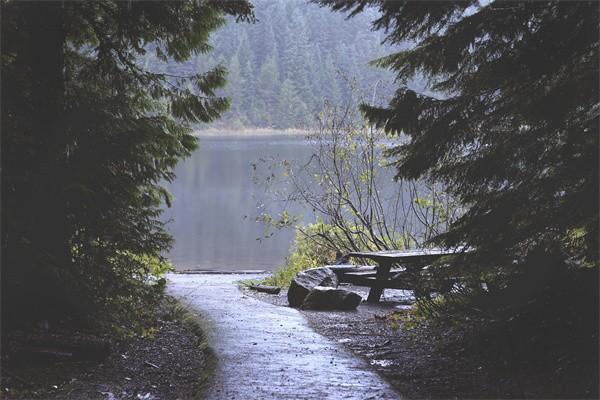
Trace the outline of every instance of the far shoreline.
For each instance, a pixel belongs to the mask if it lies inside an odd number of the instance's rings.
[[[282,129],[260,128],[248,128],[238,129],[228,128],[230,129],[222,128],[209,128],[205,129],[195,129],[192,134],[197,137],[251,137],[284,136],[305,137],[310,134],[311,130],[299,129]]]

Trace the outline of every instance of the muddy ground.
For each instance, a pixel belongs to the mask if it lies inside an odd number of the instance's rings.
[[[598,377],[594,372],[598,367],[594,362],[595,354],[591,354],[589,360],[582,361],[579,366],[569,365],[562,361],[552,359],[552,352],[548,348],[548,357],[535,360],[520,358],[518,354],[499,354],[493,349],[477,349],[451,331],[423,324],[414,324],[402,317],[407,307],[406,292],[387,290],[382,302],[374,305],[363,302],[356,311],[327,312],[323,311],[302,311],[312,327],[318,332],[341,343],[357,355],[363,357],[403,395],[409,398],[432,398],[436,399],[467,398],[598,398]],[[273,304],[288,306],[285,289],[278,295],[268,295],[241,288],[248,294]],[[357,291],[366,298],[366,289],[348,285],[347,289]],[[490,359],[490,354],[498,356]]]
[[[387,292],[382,302],[375,305],[362,303],[356,311],[342,312],[301,311],[315,331],[343,345],[355,354],[363,358],[406,398],[598,398],[598,354],[591,349],[588,357],[573,359],[557,359],[553,348],[548,348],[536,359],[521,356],[514,348],[524,348],[523,343],[512,343],[516,347],[500,349],[475,347],[451,331],[422,324],[413,324],[402,318],[408,300],[405,292],[396,297]],[[1,398],[14,399],[164,399],[187,399],[196,397],[205,388],[214,360],[206,348],[203,336],[169,308],[157,309],[155,327],[141,335],[114,340],[107,358],[102,361],[48,360],[30,360],[18,355],[18,349],[26,347],[31,334],[3,332],[2,345]],[[285,290],[279,295],[266,295],[244,289],[244,293],[286,308],[287,300]],[[365,295],[364,288],[348,287]]]
[[[181,312],[177,313],[172,302],[162,304],[156,311],[155,325],[142,334],[124,338],[107,338],[112,341],[107,358],[100,361],[73,361],[66,351],[49,347],[46,354],[27,354],[27,349],[32,341],[63,342],[87,340],[108,340],[94,335],[70,332],[68,338],[66,333],[27,333],[14,332],[3,335],[2,383],[2,393],[0,397],[8,399],[141,399],[145,400],[166,399],[190,399],[202,392],[203,385],[210,374],[212,363],[211,357],[204,346],[204,340],[197,329]]]

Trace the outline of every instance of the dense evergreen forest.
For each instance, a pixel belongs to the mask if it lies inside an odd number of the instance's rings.
[[[600,58],[600,3],[556,1],[265,0],[189,1],[0,1],[2,174],[1,265],[1,387],[3,398],[99,398],[203,398],[181,390],[190,381],[180,373],[194,371],[194,391],[208,383],[220,394],[208,398],[233,398],[210,375],[225,372],[247,395],[236,398],[303,398],[317,376],[324,396],[385,398],[376,386],[333,368],[354,368],[347,355],[329,357],[340,337],[356,336],[370,362],[370,366],[397,380],[398,389],[415,398],[598,398],[599,200]],[[388,186],[417,181],[439,188],[437,197],[410,196],[410,202],[436,214],[441,226],[422,245],[452,250],[447,256],[403,266],[393,278],[414,293],[410,308],[369,308],[363,313],[332,313],[336,328],[327,343],[300,322],[303,318],[247,299],[230,276],[217,284],[190,277],[175,294],[194,314],[212,306],[214,330],[225,341],[210,347],[197,319],[164,294],[177,283],[165,254],[174,242],[160,215],[174,201],[166,186],[175,179],[175,166],[199,146],[193,128],[304,128],[322,114],[321,142],[332,150],[311,157],[319,163],[313,181],[328,188],[329,203],[314,200],[313,207],[330,207],[332,217],[307,228],[292,250],[289,265],[303,265],[285,278],[288,284],[298,271],[330,264],[345,250],[403,250],[395,219],[389,226],[374,183],[384,164],[397,173]],[[375,157],[377,135],[404,136],[386,149],[384,163]],[[329,267],[309,287],[312,295],[338,280]],[[381,294],[387,264],[365,282]],[[206,225],[209,211],[199,206],[186,217]],[[450,198],[460,209],[456,220],[439,199]],[[116,385],[105,385],[103,365],[114,371]],[[365,228],[371,239],[344,248]],[[90,395],[75,395],[68,385],[80,382]],[[331,255],[326,257],[316,238],[329,241]],[[112,361],[131,359],[119,373]],[[218,199],[231,195],[220,181]],[[311,328],[324,328],[324,319],[309,321]],[[362,387],[369,396],[343,394]],[[290,222],[283,212],[281,221],[270,219],[277,226]],[[239,245],[227,236],[223,241],[232,247]],[[349,160],[367,167],[358,171]]]
[[[389,97],[393,89],[393,74],[389,71],[370,66],[368,62],[392,52],[391,46],[381,44],[384,38],[383,31],[371,31],[371,22],[378,14],[372,9],[350,20],[343,14],[331,12],[314,4],[300,0],[288,1],[259,0],[254,2],[256,23],[236,23],[231,17],[229,23],[211,36],[212,51],[208,54],[200,54],[183,64],[161,62],[153,52],[148,52],[143,61],[148,68],[180,76],[205,71],[219,64],[226,66],[228,72],[224,94],[231,98],[231,109],[214,126],[234,129],[246,127],[275,128],[300,128],[310,124],[323,106],[324,100],[336,104],[349,99],[351,89],[370,99],[375,95],[379,100]]]

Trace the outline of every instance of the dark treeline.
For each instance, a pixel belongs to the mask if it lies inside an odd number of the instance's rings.
[[[3,325],[31,321],[60,321],[67,317],[82,320],[104,311],[109,320],[115,320],[126,311],[145,309],[145,300],[159,292],[164,281],[151,279],[169,267],[160,254],[169,248],[171,241],[158,217],[170,194],[160,185],[173,179],[173,166],[195,148],[196,140],[190,133],[190,124],[215,120],[228,106],[229,100],[214,93],[225,83],[224,69],[218,68],[176,80],[163,74],[140,69],[136,62],[145,55],[149,46],[155,45],[156,56],[167,62],[181,62],[208,50],[207,41],[211,32],[223,25],[227,14],[247,19],[251,16],[251,5],[245,1],[217,2],[16,2],[2,1],[2,311]]]
[[[228,69],[227,84],[222,92],[232,99],[231,107],[216,124],[222,127],[235,128],[250,127],[273,128],[299,128],[311,123],[326,101],[336,104],[348,99],[352,90],[366,96],[388,97],[391,93],[393,76],[389,71],[368,65],[369,62],[390,52],[392,47],[381,44],[385,36],[379,31],[372,31],[370,23],[377,15],[373,9],[348,21],[343,14],[333,13],[314,4],[302,0],[286,1],[260,0],[253,2],[257,24],[235,24],[233,20],[214,34],[210,39],[214,49],[209,55],[200,55],[183,65],[162,63],[150,53],[143,60],[146,66],[156,70],[182,75],[204,71],[220,63]]]

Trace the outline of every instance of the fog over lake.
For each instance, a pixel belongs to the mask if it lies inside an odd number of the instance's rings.
[[[295,136],[267,136],[233,137],[228,135],[220,137],[200,137],[200,147],[190,157],[179,164],[176,169],[176,178],[169,188],[175,199],[171,208],[165,211],[163,219],[169,220],[168,229],[175,239],[174,245],[168,256],[178,269],[216,269],[220,270],[261,269],[273,270],[282,264],[293,240],[293,231],[289,229],[279,230],[271,237],[260,240],[264,233],[264,225],[255,221],[262,203],[272,212],[287,210],[295,214],[303,212],[296,204],[283,205],[275,201],[271,195],[265,193],[264,185],[254,184],[252,164],[261,159],[273,157],[280,159],[308,161],[313,150],[304,138]],[[305,223],[315,218],[310,213],[305,218]]]

